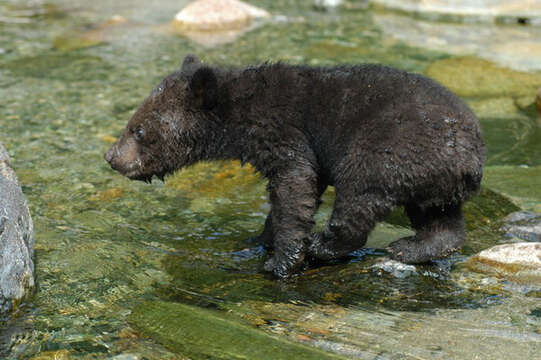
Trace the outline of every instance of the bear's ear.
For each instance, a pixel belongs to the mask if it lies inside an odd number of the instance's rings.
[[[184,59],[181,66],[181,72],[184,73],[193,73],[197,68],[201,66],[201,62],[200,60],[197,56],[192,54],[188,54]]]
[[[191,79],[189,88],[196,106],[209,110],[215,107],[217,103],[217,79],[215,73],[210,67],[205,66],[199,68],[194,74]]]

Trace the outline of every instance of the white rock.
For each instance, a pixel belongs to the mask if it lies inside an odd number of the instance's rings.
[[[336,7],[342,4],[342,0],[315,0],[315,5],[318,7]]]
[[[268,12],[264,10],[242,2],[237,0],[196,0],[188,5],[175,15],[175,22],[179,25],[189,30],[207,31],[211,31],[241,28],[250,24],[251,20],[255,18],[260,18],[269,16]]]
[[[406,264],[390,259],[385,261],[379,262],[373,265],[372,268],[377,270],[384,271],[388,273],[397,278],[405,278],[409,276],[417,274],[417,270],[415,266]]]
[[[541,271],[541,243],[514,243],[510,244],[499,245],[485,250],[479,253],[476,257],[477,261],[490,264],[495,263],[505,265],[519,265],[527,268],[536,269]]]

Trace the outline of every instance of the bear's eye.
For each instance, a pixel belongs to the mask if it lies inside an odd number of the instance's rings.
[[[141,127],[137,127],[134,132],[135,138],[137,141],[141,141],[143,138],[145,134],[144,129]]]

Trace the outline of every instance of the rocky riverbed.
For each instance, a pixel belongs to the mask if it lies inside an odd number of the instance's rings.
[[[242,355],[242,347],[261,355],[278,349],[313,358],[407,359],[536,358],[541,344],[540,285],[530,277],[470,266],[476,255],[496,246],[534,241],[541,207],[541,126],[536,98],[541,81],[534,52],[520,51],[495,52],[479,42],[477,34],[514,34],[528,43],[538,31],[536,24],[502,24],[488,20],[462,29],[465,22],[407,15],[347,0],[327,12],[312,1],[261,0],[249,2],[272,15],[256,27],[227,42],[207,46],[169,29],[175,16],[189,1],[95,1],[79,5],[67,0],[44,2],[0,0],[0,134],[28,202],[35,228],[35,269],[37,289],[32,300],[14,317],[1,319],[0,357],[8,359],[178,359],[225,354],[231,359]],[[395,212],[370,235],[368,248],[354,253],[344,261],[315,268],[288,282],[277,282],[261,272],[266,251],[249,239],[261,230],[268,210],[264,180],[249,167],[234,163],[202,163],[153,185],[130,182],[110,170],[102,155],[118,135],[134,109],[164,75],[178,68],[186,53],[196,53],[211,64],[244,65],[268,60],[315,65],[378,62],[427,75],[440,81],[464,98],[480,118],[488,151],[482,192],[465,206],[468,240],[461,252],[444,261],[411,267],[387,261],[386,244],[411,232],[402,211]],[[319,227],[328,217],[334,194],[330,188],[316,219]],[[439,33],[452,32],[454,40],[441,43]],[[473,44],[466,51],[454,49],[464,35],[462,45]],[[408,30],[424,36],[400,36]],[[235,344],[236,333],[244,340]]]

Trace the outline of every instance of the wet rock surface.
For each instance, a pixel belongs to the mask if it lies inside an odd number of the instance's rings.
[[[383,13],[375,15],[374,20],[385,34],[413,46],[418,46],[456,55],[475,55],[483,58],[517,70],[539,70],[541,66],[541,26],[534,26],[486,24],[474,22],[436,22],[431,19],[418,18],[396,14]]]
[[[0,314],[7,313],[23,299],[34,286],[34,271],[33,252],[34,246],[33,225],[27,205],[16,177],[10,166],[10,158],[4,147],[0,143]]]
[[[397,278],[405,278],[417,274],[417,270],[415,266],[406,264],[393,260],[387,260],[385,261],[379,262],[373,265],[372,268],[381,271],[386,272]]]
[[[518,238],[526,241],[537,242],[541,242],[541,214],[530,212],[516,212],[511,214],[504,219],[505,224],[502,229],[507,237]]]
[[[150,333],[167,343],[178,352],[196,359],[206,358],[225,359],[323,359],[346,359],[340,356],[281,338],[274,337],[241,323],[236,319],[218,312],[180,304],[161,302],[145,302],[135,309],[131,319],[135,326],[146,333]]]
[[[372,3],[384,6],[390,8],[409,12],[447,15],[451,15],[459,17],[471,17],[482,20],[498,20],[500,19],[510,21],[514,20],[522,24],[526,24],[532,22],[537,24],[541,22],[541,1],[535,0],[477,0],[473,1],[469,0],[372,0]]]
[[[469,264],[474,270],[487,273],[492,273],[515,280],[536,283],[541,279],[541,243],[522,242],[495,246],[485,250],[470,259]]]

